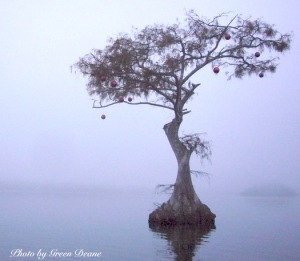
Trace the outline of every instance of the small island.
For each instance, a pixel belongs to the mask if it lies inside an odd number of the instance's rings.
[[[262,184],[260,185],[256,185],[246,189],[241,193],[242,196],[253,197],[292,197],[297,196],[297,193],[292,189],[282,184]]]

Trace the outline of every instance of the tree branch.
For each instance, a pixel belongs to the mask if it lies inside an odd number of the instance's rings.
[[[130,105],[149,105],[163,108],[171,110],[175,111],[174,110],[174,108],[159,104],[155,103],[147,102],[130,102],[124,101],[122,102],[118,101],[114,102],[104,105],[102,105],[101,101],[98,101],[100,104],[100,106],[95,106],[95,102],[96,104],[97,100],[94,100],[92,109],[93,108],[99,109],[104,108],[106,108],[110,106],[117,105],[115,104],[120,104],[124,103]]]
[[[175,185],[173,184],[168,184],[166,185],[160,184],[156,186],[155,190],[158,191],[155,193],[159,194],[164,193],[168,193],[166,194],[172,193],[173,190]]]
[[[208,65],[223,65],[232,67],[234,71],[233,76],[241,78],[247,73],[249,74],[260,71],[275,72],[276,64],[270,59],[263,59],[263,55],[258,60],[251,51],[257,47],[261,53],[266,49],[281,52],[289,49],[291,40],[289,34],[281,34],[271,25],[258,20],[243,19],[239,16],[235,16],[224,26],[219,24],[219,20],[224,14],[217,16],[211,20],[199,17],[193,10],[187,13],[187,22],[184,27],[178,22],[171,26],[158,25],[148,26],[137,32],[132,37],[127,34],[121,34],[115,39],[110,39],[108,45],[102,50],[95,50],[81,58],[75,66],[84,76],[88,76],[89,80],[87,88],[90,95],[98,95],[100,100],[108,103],[97,106],[94,100],[93,108],[105,108],[119,103],[116,99],[121,96],[126,97],[136,97],[147,100],[143,102],[127,103],[131,105],[148,105],[160,107],[174,111],[177,119],[182,120],[182,116],[191,112],[183,108],[194,93],[199,84],[191,84],[184,86],[198,71]],[[156,101],[147,102],[148,96],[154,94],[158,96]],[[230,41],[224,38],[225,33],[229,33],[231,37]],[[117,82],[117,86],[112,85],[113,80]]]

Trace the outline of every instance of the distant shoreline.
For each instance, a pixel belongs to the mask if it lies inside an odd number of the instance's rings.
[[[243,196],[252,197],[256,196],[259,197],[293,197],[298,195],[294,190],[284,185],[280,184],[265,184],[261,185],[256,185],[252,187],[246,188],[243,192],[239,193]]]

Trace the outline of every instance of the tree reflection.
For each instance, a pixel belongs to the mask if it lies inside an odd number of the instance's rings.
[[[181,226],[171,226],[151,225],[150,227],[151,231],[155,233],[159,237],[167,241],[170,246],[175,256],[175,260],[182,261],[192,261],[195,255],[195,251],[198,245],[199,246],[209,237],[211,232],[215,230],[215,227],[209,228],[204,228],[200,226],[187,226],[189,225]]]

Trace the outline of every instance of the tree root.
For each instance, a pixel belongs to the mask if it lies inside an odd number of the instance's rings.
[[[170,203],[170,201],[166,202],[168,203],[163,203],[160,207],[155,210],[149,215],[149,219],[148,221],[150,226],[157,225],[165,226],[184,225],[199,225],[208,228],[215,228],[215,219],[216,215],[203,203],[199,203],[191,208],[187,209],[187,208],[183,206],[175,210]]]

